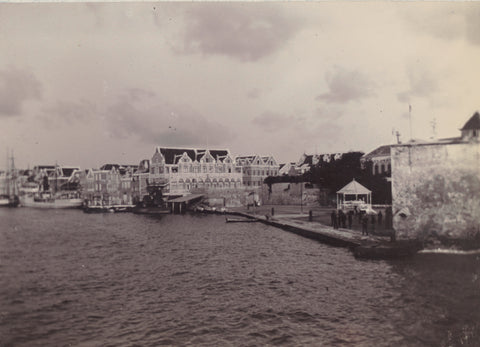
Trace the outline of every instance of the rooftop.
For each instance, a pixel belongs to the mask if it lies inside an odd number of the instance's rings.
[[[461,130],[475,130],[480,129],[480,115],[478,111],[473,114],[473,115],[465,124]]]

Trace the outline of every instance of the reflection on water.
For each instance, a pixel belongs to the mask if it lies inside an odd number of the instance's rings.
[[[169,215],[158,218],[128,214],[87,215],[75,210],[59,211],[22,209],[0,210],[0,332],[2,345],[29,346],[61,345],[96,346],[140,345],[145,346],[172,345],[262,345],[269,344],[359,346],[436,346],[477,345],[480,337],[480,259],[478,255],[423,254],[406,260],[392,262],[356,260],[347,249],[327,246],[263,224],[226,223],[221,216]]]

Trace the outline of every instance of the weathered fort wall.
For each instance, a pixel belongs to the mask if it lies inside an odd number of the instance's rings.
[[[458,143],[443,144],[439,143],[412,145],[400,145],[392,147],[392,189],[393,225],[398,239],[423,239],[431,237],[454,239],[471,239],[480,236],[480,143],[476,142]]]
[[[320,190],[319,188],[303,183],[273,183],[270,188],[267,184],[263,184],[260,194],[261,200],[263,204],[282,205],[319,205]]]
[[[245,187],[233,189],[221,189],[201,190],[193,191],[193,193],[205,194],[204,202],[212,206],[237,207],[252,204],[256,201],[263,205],[267,204],[278,205],[302,205],[309,206],[318,205],[320,192],[319,188],[309,186],[304,183],[273,183],[270,190],[268,185],[264,184],[260,187]]]

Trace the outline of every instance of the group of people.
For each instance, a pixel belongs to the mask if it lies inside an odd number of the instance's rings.
[[[368,214],[364,211],[360,211],[355,206],[355,210],[351,210],[346,213],[342,210],[333,210],[331,213],[331,225],[334,229],[338,229],[340,227],[347,228],[347,221],[348,223],[348,228],[351,230],[354,216],[358,216],[358,221],[362,228],[362,235],[369,235],[369,231],[374,232],[377,222],[379,226],[383,224],[383,215],[381,211],[376,215],[374,214]]]
[[[342,211],[344,210],[333,210],[331,214],[331,225],[332,225],[334,229],[338,229],[340,227],[346,228],[347,221],[348,219],[348,228],[350,228],[351,230],[353,219],[354,211],[349,211],[347,214]]]

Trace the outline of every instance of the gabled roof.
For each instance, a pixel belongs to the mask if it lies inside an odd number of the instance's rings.
[[[252,164],[252,163],[257,156],[255,155],[247,155],[243,156],[237,156],[235,159],[236,163],[240,165],[248,165]]]
[[[476,130],[480,129],[480,115],[478,111],[473,114],[473,115],[465,124],[461,130]]]
[[[138,165],[129,165],[111,164],[105,164],[99,168],[102,170],[110,171],[114,168],[119,171],[120,174],[123,175],[130,169],[133,171],[135,171],[138,169]]]
[[[209,150],[210,153],[216,160],[222,157],[226,157],[229,153],[228,150]]]
[[[391,147],[391,145],[383,145],[379,147],[378,147],[372,151],[362,156],[362,159],[370,159],[374,157],[383,156],[390,156],[391,152],[390,153]]]
[[[198,161],[204,156],[208,149],[183,148],[173,148],[157,147],[156,151],[161,153],[165,159],[165,164],[177,164],[178,159],[182,157],[183,153],[186,153],[189,158],[193,161]],[[228,150],[224,149],[225,150],[208,150],[211,156],[215,159],[219,158],[223,158],[230,154]]]
[[[369,194],[372,192],[353,179],[350,183],[343,187],[341,190],[337,191],[337,193],[341,194],[354,195],[358,195]]]
[[[44,170],[55,170],[55,165],[39,165],[34,167],[34,170],[39,170],[37,171]]]
[[[176,160],[182,156],[184,152],[185,153],[192,159],[192,161],[196,159],[196,154],[194,149],[190,149],[170,148],[159,148],[160,153],[162,154],[165,159],[165,163],[168,164],[176,164]]]
[[[67,168],[63,167],[59,169],[61,170],[61,172],[64,177],[70,177],[74,172],[79,170],[79,168],[73,168],[69,167]]]
[[[308,165],[312,165],[313,161],[313,155],[306,155],[304,160],[302,164],[300,165],[304,165],[306,164]]]

